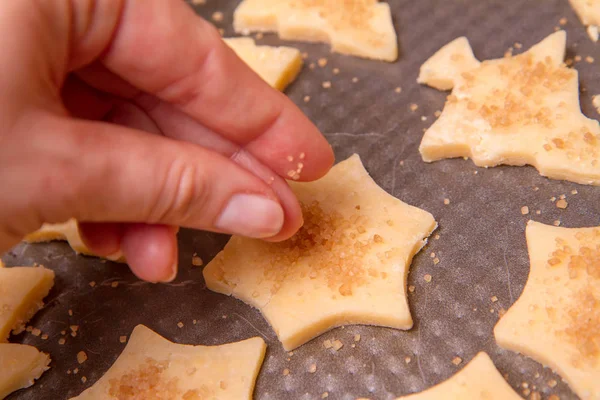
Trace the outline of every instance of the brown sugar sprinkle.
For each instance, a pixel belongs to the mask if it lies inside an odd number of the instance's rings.
[[[335,351],[339,351],[344,345],[340,340],[336,339],[336,340],[332,342],[332,347]]]
[[[575,189],[571,191],[571,194],[574,195],[578,194],[578,191]]]
[[[318,66],[322,68],[326,66],[328,62],[329,61],[325,58],[320,58],[317,62]]]
[[[322,399],[324,399],[328,397],[329,396],[328,392],[324,392],[321,396]]]
[[[456,366],[460,365],[462,363],[462,359],[458,356],[453,358],[452,363]]]
[[[387,241],[379,234],[367,234],[369,219],[353,207],[354,213],[346,217],[336,211],[326,212],[322,209],[319,202],[315,201],[309,204],[302,204],[304,224],[298,233],[284,242],[264,244],[270,260],[265,267],[264,278],[273,282],[271,293],[276,294],[282,283],[289,275],[298,274],[302,277],[308,276],[312,279],[323,277],[331,289],[346,297],[352,295],[354,288],[361,286],[369,280],[387,278],[380,272],[380,263],[372,264],[365,262],[365,257]],[[296,265],[301,262],[307,265],[308,270],[297,271]],[[387,254],[381,254],[381,261],[385,261]]]
[[[282,373],[284,376],[288,376],[290,374],[290,370],[286,368],[287,369],[284,369]]]
[[[401,93],[402,92],[402,88],[401,87],[397,87],[393,90],[397,93]]]
[[[120,336],[119,338],[119,342],[123,344],[127,342],[127,336]]]
[[[47,340],[49,338],[48,334],[42,334],[41,337],[42,340]]]
[[[89,286],[93,288],[94,287],[96,286],[96,282],[95,281],[91,281],[90,283],[89,281]]]
[[[552,379],[548,381],[548,386],[551,388],[553,388],[557,386],[557,381],[554,379]]]
[[[307,95],[305,96],[304,96],[303,100],[306,104],[307,103],[310,101],[311,97]]]
[[[542,400],[542,397],[540,393],[535,391],[533,391],[530,396],[529,399],[530,400]]]
[[[409,292],[412,293],[414,292],[416,288],[415,287],[414,285],[410,285],[408,288]]]
[[[332,85],[330,81],[325,81],[322,83],[322,87],[326,89],[332,88],[331,87]]]
[[[314,373],[316,372],[317,368],[316,364],[311,364],[309,367],[308,372],[310,373]]]
[[[83,351],[81,351],[77,353],[77,361],[79,364],[83,364],[88,358],[87,354]]]
[[[60,345],[64,345],[66,343],[66,339],[65,338],[61,338],[58,340],[58,344]]]
[[[32,335],[36,336],[36,337],[41,335],[41,330],[37,328],[33,328],[31,334],[32,332]]]
[[[410,103],[409,109],[413,112],[414,112],[420,107],[417,104],[413,103],[411,105]]]
[[[340,69],[338,68],[333,68],[332,72],[334,75],[338,75],[340,73]]]
[[[355,342],[359,342],[361,340],[361,336],[360,334],[356,334],[355,336],[354,334],[354,340]]]
[[[112,288],[117,288],[119,286],[119,282],[115,281],[116,282],[112,282],[111,285]]]
[[[310,63],[309,65],[309,69],[314,70],[315,66],[315,63]]]
[[[357,83],[359,80],[359,78],[357,77],[353,77],[352,80],[353,83]]]
[[[585,59],[586,62],[591,64],[592,63],[594,62],[594,58],[590,56],[587,56]]]
[[[178,386],[178,378],[168,378],[163,376],[164,371],[168,368],[168,361],[159,362],[151,358],[147,358],[144,363],[124,374],[119,378],[110,379],[108,394],[113,398],[121,400],[148,399],[154,400],[176,398],[189,399],[189,400],[201,398],[200,393],[196,390],[182,393]],[[192,397],[195,393],[197,397]]]
[[[406,364],[409,364],[411,361],[411,357],[407,357],[409,356],[405,357],[405,360],[404,360]]]
[[[559,24],[562,26],[566,25],[567,23],[567,18],[563,17],[559,20]]]
[[[87,381],[87,377],[83,376],[81,379],[81,381],[82,383],[86,383]]]
[[[582,59],[583,58],[579,55],[577,55],[574,57],[574,61],[576,62],[580,62]]]
[[[217,11],[212,14],[212,20],[216,22],[222,22],[224,18],[224,14],[222,12],[218,11]]]
[[[492,296],[491,299],[492,302],[494,303],[498,301],[498,297],[496,296]]]
[[[448,205],[450,204],[450,200],[447,198],[446,197],[443,201],[444,205]]]
[[[432,276],[430,274],[426,274],[425,276],[424,274],[424,280],[428,283],[432,281]]]
[[[76,368],[73,370],[73,374],[78,374],[79,370],[80,369]]]
[[[557,227],[561,225],[561,221],[557,220],[556,219],[553,223],[553,225]]]
[[[550,395],[547,400],[560,400],[560,397],[556,395],[552,394],[554,395]]]
[[[177,323],[178,328],[180,328],[180,329],[184,327],[184,325],[181,321]]]
[[[528,206],[525,206],[521,207],[521,213],[522,215],[526,215],[529,214],[530,211]]]
[[[70,308],[68,311],[68,315],[71,316],[73,316],[73,312]]]
[[[331,348],[332,347],[332,343],[331,340],[328,339],[323,342],[323,346],[327,349]]]
[[[192,265],[198,267],[196,266],[201,266],[203,265],[203,261],[201,257],[199,257],[195,252],[192,257]]]
[[[520,49],[524,46],[521,43],[517,42],[514,44],[514,48],[519,49]]]
[[[556,202],[556,207],[562,209],[566,209],[568,205],[567,201],[565,199],[561,199]]]

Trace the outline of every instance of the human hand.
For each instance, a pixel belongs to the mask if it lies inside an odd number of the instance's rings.
[[[303,224],[300,206],[284,179],[302,163],[300,181],[314,180],[324,175],[333,163],[332,150],[313,124],[282,94],[270,88],[224,44],[215,28],[200,18],[181,0],[23,0],[0,2],[0,124],[0,186],[3,192],[0,202],[0,252],[4,252],[42,224],[62,222],[72,217],[82,222],[79,229],[87,246],[102,257],[123,253],[136,276],[152,282],[169,281],[176,275],[177,247],[175,227],[186,227],[274,240],[287,239]]]

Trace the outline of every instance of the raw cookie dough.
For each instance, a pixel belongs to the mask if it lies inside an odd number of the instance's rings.
[[[465,70],[457,77],[446,48],[442,50],[447,56],[437,54],[433,57],[448,61],[438,66],[434,75],[439,79],[439,73],[444,70],[451,71],[447,78],[453,80],[453,90],[440,117],[425,133],[420,148],[423,159],[428,162],[451,157],[471,157],[477,166],[489,167],[500,165],[534,165],[542,175],[555,179],[562,179],[584,184],[600,185],[600,128],[598,121],[586,118],[580,110],[577,71],[566,67],[562,62],[565,54],[566,32],[560,31],[551,35],[525,53],[517,56],[485,61],[473,69]],[[471,54],[463,48],[458,54]]]
[[[273,87],[281,91],[285,90],[288,85],[295,80],[303,65],[303,61],[299,50],[291,47],[287,47],[257,46],[252,38],[226,38],[224,40],[227,45],[232,48],[239,57],[266,82]]]
[[[493,331],[499,346],[527,355],[557,371],[581,399],[600,399],[600,227],[594,228],[571,229],[549,226],[534,222],[529,222],[526,233],[530,262],[530,271],[528,281],[520,298],[499,321]]]
[[[460,371],[449,379],[433,387],[422,392],[398,398],[397,400],[485,400],[521,400],[520,396],[516,394],[494,366],[493,362],[485,352],[480,352]]]
[[[302,204],[304,215],[304,225],[294,237],[282,243],[272,243],[234,236],[203,272],[208,289],[235,297],[259,309],[272,326],[286,350],[290,350],[337,326],[351,324],[371,324],[409,330],[413,324],[406,296],[406,280],[412,257],[426,244],[426,239],[437,226],[432,214],[408,205],[388,194],[371,179],[357,154],[333,167],[325,177],[310,183],[289,182]]]
[[[460,37],[446,45],[439,50],[421,66],[417,83],[426,84],[439,90],[451,90],[454,86],[454,82],[459,79],[463,72],[474,69],[480,66],[480,62],[475,58],[467,38],[465,37]]]
[[[0,268],[0,343],[6,342],[11,332],[14,334],[19,334],[25,329],[25,325],[43,305],[43,300],[48,294],[54,283],[54,271],[41,267],[12,267],[10,268]]]
[[[0,399],[3,399],[13,392],[33,385],[35,380],[39,378],[45,371],[49,369],[50,358],[47,354],[39,352],[36,348],[28,345],[0,343]]]
[[[55,224],[43,224],[40,229],[28,235],[24,239],[24,241],[30,243],[38,243],[54,241],[67,241],[71,247],[76,253],[91,256],[96,256],[92,251],[87,248],[80,236],[77,222],[75,219],[71,219],[65,223]],[[126,262],[120,253],[115,256],[106,258],[112,261],[119,262]]]
[[[172,343],[143,325],[139,325],[134,329],[127,345],[120,356],[105,374],[96,383],[74,399],[84,400],[131,399],[175,399],[190,400],[211,399],[232,400],[251,399],[256,379],[264,358],[266,345],[262,339],[257,337],[238,342],[216,346],[195,346]]]
[[[597,42],[599,37],[600,15],[600,1],[596,0],[569,0],[571,5],[577,14],[581,21],[587,28],[588,34],[593,41]]]
[[[392,20],[389,4],[375,0],[243,0],[234,12],[234,27],[236,32],[246,34],[253,31],[270,32],[277,32],[282,39],[313,42],[324,42],[331,43],[332,51],[367,58],[392,62],[396,60],[398,53],[397,39]]]

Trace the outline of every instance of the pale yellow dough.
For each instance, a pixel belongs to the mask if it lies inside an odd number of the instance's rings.
[[[71,247],[76,253],[91,256],[98,256],[87,248],[80,236],[77,222],[75,219],[71,219],[65,223],[53,224],[43,224],[40,229],[28,235],[24,239],[24,241],[30,243],[38,243],[54,241],[67,241]],[[119,262],[126,262],[120,252],[117,255],[106,258],[112,261]]]
[[[49,369],[50,357],[46,354],[40,352],[34,347],[26,345],[16,344],[0,343],[0,399],[3,399],[15,391],[32,386],[35,380],[39,378],[45,371]]]
[[[264,358],[266,345],[262,339],[257,337],[238,342],[216,346],[195,346],[172,343],[143,325],[138,325],[134,330],[125,349],[113,365],[95,384],[73,399],[84,400],[130,399],[221,400],[234,400],[251,399],[256,379]]]
[[[596,0],[569,0],[571,5],[584,25],[588,28],[588,34],[594,42],[598,42],[598,28],[600,25],[600,1]]]
[[[519,166],[529,164],[537,168],[540,174],[555,179],[562,179],[584,184],[600,185],[600,127],[597,121],[585,117],[580,110],[577,71],[568,68],[562,63],[565,52],[566,35],[563,30],[551,35],[522,55],[483,62],[471,69],[464,68],[457,76],[457,67],[448,61],[437,66],[432,84],[437,85],[441,71],[449,70],[448,79],[453,80],[453,90],[439,119],[426,131],[420,146],[421,157],[427,162],[454,157],[471,157],[477,166],[489,167],[502,164]],[[448,60],[452,59],[436,53],[432,59]],[[467,58],[471,52],[463,47],[460,53]],[[423,83],[430,83],[423,78]]]
[[[529,356],[558,372],[582,400],[600,400],[600,228],[568,229],[529,222],[526,233],[530,262],[530,271],[528,281],[520,298],[499,321],[494,330],[496,340],[500,346]]]
[[[398,398],[397,400],[506,400],[521,400],[520,396],[516,394],[494,366],[493,362],[485,352],[480,352],[460,371],[448,380],[422,392]]]
[[[48,294],[54,283],[54,271],[41,267],[11,267],[11,268],[0,268],[0,343],[6,342],[11,332],[14,334],[19,334],[25,329],[25,325],[43,305],[43,300]]]
[[[436,225],[433,215],[408,205],[389,195],[372,180],[363,166],[359,156],[355,155],[335,166],[325,177],[310,183],[289,182],[303,206],[305,225],[293,238],[281,243],[272,243],[234,236],[226,246],[203,271],[208,289],[235,297],[259,309],[272,326],[286,350],[290,350],[337,326],[349,324],[370,324],[409,330],[413,324],[406,296],[406,279],[412,258],[423,246]]]
[[[237,33],[248,34],[253,31],[270,32],[277,32],[282,39],[315,42],[326,42],[331,44],[333,51],[361,57],[392,62],[397,59],[398,52],[397,39],[393,24],[389,4],[376,0],[243,0],[234,13],[234,27]]]
[[[293,82],[301,70],[303,65],[303,61],[299,50],[291,47],[287,47],[257,46],[252,38],[226,38],[224,40],[227,45],[234,50],[239,57],[266,82],[273,87],[281,91],[285,90],[288,85]]]

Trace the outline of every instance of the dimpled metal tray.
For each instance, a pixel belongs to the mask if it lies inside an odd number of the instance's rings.
[[[375,181],[390,193],[408,203],[431,212],[439,223],[439,240],[434,239],[414,258],[408,282],[417,289],[408,296],[416,325],[409,332],[361,325],[334,329],[287,355],[261,314],[238,300],[207,291],[200,268],[190,265],[194,251],[207,263],[226,244],[227,236],[184,230],[180,234],[180,273],[174,284],[156,285],[139,282],[124,266],[76,255],[63,243],[20,245],[2,258],[9,266],[39,263],[55,270],[58,278],[45,307],[30,323],[50,336],[46,341],[25,332],[12,340],[33,345],[52,355],[52,367],[33,387],[8,397],[12,400],[64,399],[78,394],[102,376],[123,349],[118,336],[129,335],[134,326],[143,323],[171,340],[183,343],[215,345],[260,335],[268,342],[268,352],[254,391],[257,399],[316,399],[327,391],[329,399],[389,399],[425,389],[454,375],[479,351],[486,351],[516,391],[523,393],[525,383],[546,398],[554,393],[564,400],[578,398],[557,375],[526,357],[498,348],[492,334],[500,309],[507,309],[521,295],[529,269],[524,230],[528,218],[550,224],[557,220],[567,227],[600,225],[600,189],[542,178],[532,167],[476,168],[471,161],[456,159],[427,164],[422,162],[417,149],[424,129],[432,123],[434,112],[442,109],[446,94],[415,83],[420,65],[440,47],[458,36],[467,35],[479,60],[500,57],[517,41],[526,49],[554,31],[564,16],[568,35],[568,57],[590,55],[600,61],[600,48],[591,42],[566,0],[389,0],[400,45],[399,61],[389,64],[330,53],[328,45],[285,42],[309,54],[304,69],[286,93],[327,135],[339,161],[358,152]],[[596,65],[583,62],[574,65],[580,73],[582,109],[587,116],[597,117],[590,95],[600,92],[600,73]],[[194,6],[198,13],[209,19],[216,10],[224,13],[223,21],[215,24],[232,37],[232,13],[238,1],[207,0],[205,5]],[[71,325],[79,325],[78,336],[59,346],[60,332]],[[323,348],[324,339],[340,339],[345,345],[338,353]],[[566,193],[569,207],[560,211],[549,199]],[[282,44],[276,35],[265,35],[258,43]],[[82,366],[77,363],[76,354],[83,349],[90,357]],[[309,66],[323,56],[329,60],[326,67]],[[526,216],[520,214],[522,205],[533,211]],[[434,251],[440,261],[436,266],[429,254]],[[455,356],[464,360],[458,367],[451,362]],[[323,81],[332,81],[331,89],[322,88]],[[559,382],[553,389],[547,383],[553,378]],[[430,283],[424,282],[425,273],[434,277]],[[362,339],[352,348],[355,333]],[[308,372],[312,363],[317,365],[316,373]],[[79,367],[78,375],[66,373]],[[412,102],[420,107],[411,113]]]

